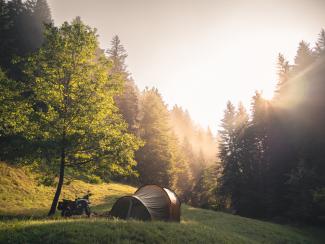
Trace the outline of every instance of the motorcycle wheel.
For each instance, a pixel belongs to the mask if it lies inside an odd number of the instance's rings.
[[[72,213],[70,209],[65,209],[67,210],[63,210],[61,214],[63,217],[71,217],[72,215]]]
[[[85,208],[85,212],[88,217],[90,217],[91,213],[89,206],[86,206]]]

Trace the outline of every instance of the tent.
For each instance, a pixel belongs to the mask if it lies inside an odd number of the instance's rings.
[[[137,190],[132,196],[126,196],[119,198],[113,206],[110,212],[110,216],[126,219],[130,218],[142,220],[154,220],[175,221],[180,222],[180,209],[181,203],[179,199],[175,193],[169,189],[161,187],[157,185],[144,185]]]

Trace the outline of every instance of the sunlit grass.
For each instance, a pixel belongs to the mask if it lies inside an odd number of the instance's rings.
[[[47,187],[39,184],[32,178],[35,176],[27,172],[22,169],[9,167],[5,163],[0,163],[0,173],[2,177],[0,177],[0,215],[14,215],[37,216],[45,215],[49,209],[54,193],[54,187]],[[127,185],[112,183],[90,184],[77,180],[64,185],[61,198],[73,199],[77,196],[81,196],[89,190],[93,194],[91,197],[91,202],[94,207],[94,211],[108,211],[117,198],[123,195],[130,195],[136,190],[135,188]]]

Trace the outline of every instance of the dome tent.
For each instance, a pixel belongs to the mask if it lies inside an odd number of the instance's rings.
[[[181,203],[177,196],[174,192],[169,189],[161,187],[157,185],[144,185],[137,190],[132,196],[126,196],[119,198],[113,206],[110,212],[110,216],[126,219],[130,218],[142,220],[154,220],[175,221],[180,222],[180,209]]]

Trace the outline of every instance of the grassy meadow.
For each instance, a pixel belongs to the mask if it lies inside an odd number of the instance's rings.
[[[145,222],[131,220],[127,221],[102,217],[78,217],[66,219],[62,218],[58,214],[54,217],[47,219],[46,215],[55,189],[37,184],[33,174],[29,173],[22,169],[9,167],[5,164],[0,164],[0,171],[1,175],[0,182],[0,243],[325,243],[325,236],[321,229],[309,227],[295,227],[271,223],[208,210],[198,209],[183,204],[181,223]],[[73,198],[77,195],[81,195],[88,189],[94,194],[91,198],[92,210],[98,213],[102,213],[108,211],[118,196],[134,193],[135,188],[126,185],[114,183],[104,184],[90,184],[79,181],[73,181],[69,184],[64,186],[62,197]]]

